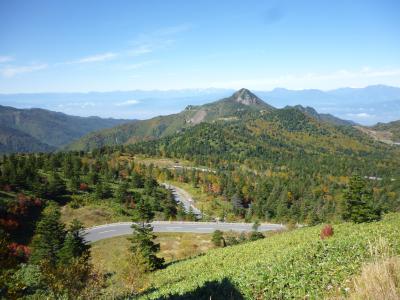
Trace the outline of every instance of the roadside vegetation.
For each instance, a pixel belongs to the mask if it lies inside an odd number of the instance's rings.
[[[396,256],[400,254],[400,217],[397,213],[386,217],[383,221],[370,223],[354,224],[347,223],[335,225],[333,236],[322,240],[320,236],[321,226],[299,229],[257,241],[227,248],[212,250],[200,257],[174,264],[163,270],[155,272],[151,279],[148,290],[142,294],[142,299],[176,298],[195,299],[202,298],[225,299],[237,295],[244,299],[302,299],[306,298],[319,299],[330,297],[333,292],[344,298],[359,292],[353,287],[351,280],[362,271],[363,266],[381,257],[383,252]]]

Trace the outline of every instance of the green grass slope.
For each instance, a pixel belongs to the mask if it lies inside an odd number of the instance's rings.
[[[212,250],[203,256],[174,264],[163,270],[157,271],[152,278],[151,285],[140,299],[321,299],[329,293],[338,289],[345,290],[350,284],[346,281],[359,272],[362,265],[370,260],[376,255],[381,255],[380,251],[391,251],[393,255],[400,254],[400,215],[389,215],[384,221],[366,224],[342,224],[334,226],[335,233],[333,237],[323,240],[319,236],[322,226],[299,229],[291,232],[271,236],[265,239],[227,248]],[[385,240],[386,249],[379,249],[382,239]]]

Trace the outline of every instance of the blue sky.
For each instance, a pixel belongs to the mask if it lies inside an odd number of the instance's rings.
[[[400,85],[400,0],[354,1],[123,1],[56,1],[0,0],[0,93],[114,91],[112,90],[206,88],[211,87],[236,89],[242,87],[260,90],[269,90],[279,86],[294,89],[315,88],[327,90],[345,86],[360,87],[372,84]]]

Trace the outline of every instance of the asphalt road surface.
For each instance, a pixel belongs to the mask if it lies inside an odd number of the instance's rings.
[[[163,183],[164,186],[172,191],[174,197],[177,202],[182,203],[184,207],[186,212],[190,212],[190,208],[194,214],[199,217],[201,217],[201,212],[198,208],[194,206],[194,202],[192,198],[189,193],[188,193],[184,190],[175,186],[165,183]]]
[[[176,232],[199,233],[211,233],[216,230],[227,231],[247,232],[252,230],[252,223],[234,223],[212,222],[182,222],[176,221],[172,222],[164,221],[155,221],[151,223],[154,229],[154,232]],[[124,235],[132,234],[131,222],[126,222],[124,223],[116,223],[97,226],[85,229],[86,234],[85,238],[87,242],[93,242],[104,239]],[[258,230],[261,231],[275,231],[284,229],[284,226],[280,224],[261,224]]]

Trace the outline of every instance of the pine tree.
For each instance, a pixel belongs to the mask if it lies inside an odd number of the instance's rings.
[[[215,230],[213,233],[212,237],[212,241],[215,246],[218,247],[225,246],[225,242],[222,231],[218,230]]]
[[[244,209],[243,202],[243,197],[241,193],[239,191],[232,196],[231,201],[234,211],[236,214],[240,214],[243,213],[243,207]]]
[[[95,197],[98,199],[103,199],[103,184],[100,182],[99,181],[96,185],[95,190]]]
[[[182,203],[178,203],[177,206],[177,212],[176,216],[178,220],[185,220],[186,218],[186,214],[185,209]]]
[[[59,175],[57,172],[53,172],[49,180],[48,193],[50,195],[48,195],[51,199],[51,197],[56,198],[65,194],[66,192],[66,185],[64,181]]]
[[[135,188],[143,188],[144,186],[144,184],[142,176],[136,172],[133,172],[132,175],[132,187]]]
[[[58,253],[62,247],[64,242],[65,236],[65,229],[63,225],[60,220],[60,213],[58,205],[52,202],[50,202],[44,210],[41,219],[36,226],[35,235],[32,242],[32,253],[30,258],[30,262],[34,264],[38,264],[42,261],[47,261],[50,265],[54,266],[56,264],[57,260]]]
[[[83,226],[78,220],[74,219],[69,227],[64,241],[63,246],[58,253],[59,263],[63,264],[67,264],[73,260],[81,257],[87,261],[89,257],[89,251],[90,247],[85,241],[83,234],[82,235],[83,230]]]
[[[125,203],[126,199],[128,195],[128,185],[126,181],[121,181],[123,182],[120,182],[115,193],[115,197],[119,203]]]
[[[136,204],[135,211],[135,216],[134,221],[139,222],[132,225],[133,231],[132,237],[130,238],[131,242],[131,248],[130,248],[134,255],[141,255],[145,260],[147,264],[150,271],[161,268],[165,259],[156,256],[156,254],[160,249],[160,245],[153,242],[156,237],[153,233],[153,227],[148,223],[153,219],[154,215],[149,204],[144,199],[140,199]]]
[[[352,176],[349,183],[348,187],[344,193],[344,204],[343,219],[348,221],[349,220],[355,223],[370,222],[379,220],[381,217],[381,212],[379,208],[374,208],[372,205],[372,190],[368,188],[365,181],[359,176]]]

